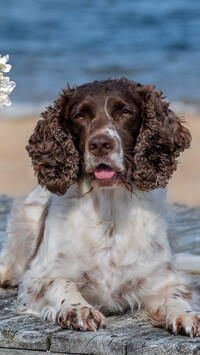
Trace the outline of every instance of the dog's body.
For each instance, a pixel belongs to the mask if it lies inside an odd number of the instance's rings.
[[[165,191],[157,188],[166,186],[168,180],[176,166],[176,158],[180,152],[189,146],[190,138],[189,132],[161,98],[161,94],[149,86],[145,87],[124,79],[87,84],[74,90],[69,89],[43,115],[45,120],[39,122],[37,127],[29,142],[28,150],[40,184],[47,187],[50,192],[38,187],[26,198],[18,201],[12,211],[8,228],[8,241],[1,257],[1,285],[17,285],[20,279],[19,298],[21,310],[59,323],[62,327],[86,330],[94,330],[104,325],[104,314],[111,312],[121,312],[131,308],[133,312],[139,310],[158,325],[162,325],[176,333],[181,333],[193,336],[200,336],[200,318],[193,310],[194,295],[185,277],[176,270],[168,242],[165,218]]]

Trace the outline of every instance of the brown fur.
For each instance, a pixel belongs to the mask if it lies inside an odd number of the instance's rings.
[[[50,192],[55,193],[59,195],[63,195],[72,182],[76,179],[78,171],[79,158],[77,150],[75,149],[71,135],[67,127],[67,122],[64,110],[66,107],[69,100],[69,95],[74,90],[66,90],[65,94],[61,95],[57,101],[55,101],[54,106],[49,106],[47,110],[42,115],[44,119],[39,121],[38,122],[34,132],[30,138],[27,148],[29,154],[32,159],[32,164],[39,183],[41,186],[45,186]]]
[[[45,187],[50,191],[59,195],[63,195],[69,187],[82,173],[82,164],[86,139],[86,134],[90,129],[90,136],[104,125],[106,119],[101,111],[103,106],[99,105],[97,114],[99,119],[95,120],[93,116],[94,108],[89,97],[95,97],[97,104],[101,102],[102,98],[109,99],[112,106],[112,95],[118,96],[118,105],[123,101],[135,105],[136,118],[119,123],[117,109],[113,114],[113,121],[118,132],[121,136],[123,147],[126,154],[127,166],[132,172],[129,178],[134,181],[138,189],[149,190],[156,188],[164,188],[177,166],[177,158],[182,151],[190,146],[191,138],[188,129],[183,126],[183,121],[174,114],[169,108],[169,103],[163,101],[162,91],[156,91],[154,86],[148,85],[144,86],[124,78],[116,80],[97,81],[71,89],[68,87],[50,107],[42,114],[43,120],[39,121],[29,141],[27,149],[32,161],[33,166],[40,185]],[[87,118],[88,126],[73,119],[82,102],[83,109]]]
[[[147,190],[157,188],[164,188],[166,185],[173,172],[177,167],[177,161],[176,159],[182,151],[190,146],[191,138],[189,131],[182,125],[183,121],[175,115],[175,113],[169,109],[169,103],[163,101],[162,92],[160,91],[156,91],[154,87],[148,85],[145,87],[141,88],[140,93],[144,97],[143,106],[143,124],[134,149],[134,164],[135,168],[133,172],[133,177],[137,185],[140,189]]]

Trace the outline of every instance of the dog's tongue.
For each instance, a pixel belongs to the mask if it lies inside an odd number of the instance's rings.
[[[103,165],[99,165],[94,171],[94,174],[97,179],[110,179],[114,176],[115,172],[113,169],[108,166],[101,164]]]

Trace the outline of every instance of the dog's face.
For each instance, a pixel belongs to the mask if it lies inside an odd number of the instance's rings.
[[[87,178],[94,188],[113,188],[133,181],[139,190],[148,190],[165,187],[177,165],[176,159],[183,150],[189,147],[191,139],[188,129],[184,127],[181,120],[169,108],[169,104],[162,99],[162,92],[156,91],[154,87],[148,85],[144,86],[127,79],[123,78],[118,80],[97,81],[71,89],[68,87],[50,107],[42,115],[44,119],[38,122],[34,132],[30,139],[27,149],[31,158],[34,169],[40,184],[52,192],[62,196],[66,192],[68,187],[78,179]]]
[[[113,85],[111,89],[104,84],[104,88],[96,83],[89,88],[80,88],[78,93],[69,104],[66,114],[69,120],[69,128],[74,140],[75,147],[80,153],[82,165],[81,170],[81,174],[87,177],[93,187],[115,187],[126,184],[131,178],[132,166],[132,153],[140,128],[142,120],[141,117],[141,107],[142,101],[136,90],[131,91],[119,84]]]

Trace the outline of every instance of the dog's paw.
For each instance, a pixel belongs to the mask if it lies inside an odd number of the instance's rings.
[[[200,335],[200,315],[196,313],[191,311],[188,311],[183,314],[178,317],[177,317],[170,321],[167,325],[167,329],[171,331],[174,335],[186,335],[192,337],[199,337]]]
[[[91,307],[77,307],[75,308],[70,308],[61,310],[57,315],[56,318],[57,323],[64,329],[79,330],[84,331],[88,330],[91,331],[95,331],[101,328],[105,328],[105,317],[97,310]]]

